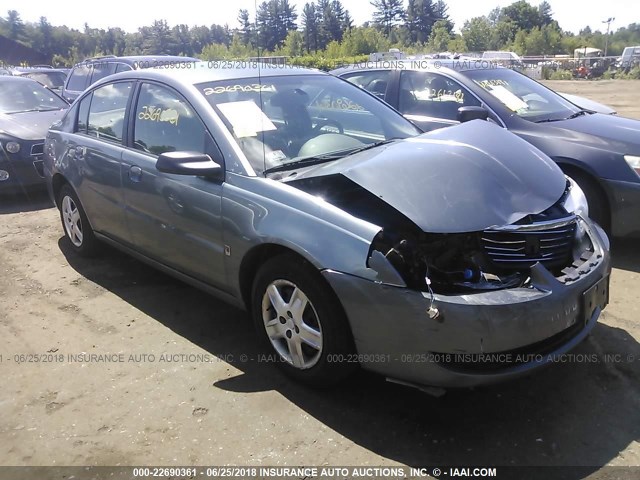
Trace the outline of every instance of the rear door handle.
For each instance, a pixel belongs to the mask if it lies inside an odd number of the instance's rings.
[[[129,177],[131,181],[137,183],[141,181],[142,179],[142,170],[140,167],[136,166],[132,166],[129,170]]]

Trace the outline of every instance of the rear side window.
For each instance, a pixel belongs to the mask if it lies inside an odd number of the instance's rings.
[[[135,149],[156,155],[173,151],[193,151],[203,153],[208,153],[208,135],[204,125],[189,104],[173,90],[159,85],[146,83],[141,86],[135,112],[134,143]]]
[[[134,69],[130,66],[126,64],[122,63],[118,63],[116,66],[116,73],[133,70]]]
[[[116,64],[112,62],[98,62],[93,65],[93,73],[91,83],[94,83],[99,80],[107,76],[115,73],[116,69]]]
[[[87,131],[88,134],[105,140],[121,143],[123,137],[124,121],[127,103],[133,86],[133,82],[119,82],[105,85],[94,90],[92,95],[91,102],[89,109]]]
[[[74,68],[71,73],[67,84],[66,89],[72,91],[82,91],[86,89],[91,72],[90,68],[86,65],[81,65]]]
[[[91,102],[92,94],[89,94],[82,99],[79,104],[78,109],[78,117],[76,125],[74,132],[85,133],[87,132],[87,124],[90,104]]]

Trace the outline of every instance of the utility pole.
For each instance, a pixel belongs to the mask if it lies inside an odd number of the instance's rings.
[[[604,57],[607,57],[608,41],[609,39],[610,25],[615,19],[615,17],[611,17],[601,23],[607,23],[606,37],[605,35],[605,42]]]

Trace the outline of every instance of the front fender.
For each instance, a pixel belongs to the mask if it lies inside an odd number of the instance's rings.
[[[226,249],[226,269],[231,289],[240,292],[239,274],[242,261],[251,250],[265,244],[281,246],[296,252],[320,270],[329,269],[350,274],[373,281],[379,281],[377,272],[367,266],[372,241],[381,229],[376,225],[357,218],[318,198],[288,185],[269,179],[228,174],[224,187],[222,211],[224,229],[223,236]]]

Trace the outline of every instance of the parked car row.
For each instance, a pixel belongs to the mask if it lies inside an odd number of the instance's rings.
[[[179,57],[109,57],[76,64],[61,92],[72,104],[31,79],[0,76],[0,190],[16,189],[45,180],[49,194],[59,209],[64,233],[76,254],[92,256],[104,242],[250,312],[262,341],[288,375],[314,385],[329,385],[346,377],[358,366],[421,388],[473,386],[518,377],[552,363],[588,336],[608,300],[610,265],[608,238],[598,222],[620,236],[639,233],[640,152],[635,121],[582,108],[509,68],[478,69],[457,67],[453,60],[413,70],[345,68],[331,75],[304,69],[211,69],[207,63]],[[186,61],[190,68],[148,68]]]
[[[24,191],[39,187],[44,188],[45,181],[42,168],[42,162],[44,139],[48,128],[61,117],[62,113],[79,94],[92,83],[114,72],[162,66],[169,67],[173,65],[195,62],[195,58],[165,56],[102,57],[92,58],[79,63],[71,69],[56,69],[46,65],[38,65],[31,67],[17,67],[0,71],[0,194],[5,194]]]
[[[49,194],[60,210],[62,228],[72,249],[80,255],[94,255],[103,242],[249,311],[265,348],[270,350],[288,375],[313,385],[329,385],[343,379],[359,366],[400,382],[417,386],[464,387],[515,378],[550,364],[589,335],[608,300],[610,261],[608,236],[589,217],[586,195],[545,153],[496,122],[473,119],[488,116],[464,91],[440,92],[439,97],[454,97],[461,124],[424,133],[387,103],[337,76],[304,69],[209,69],[204,62],[191,69],[132,70],[104,77],[83,92],[47,135],[44,168]],[[410,101],[427,101],[431,95],[414,86]],[[570,115],[575,107],[563,100],[556,114]],[[546,118],[540,105],[536,119]]]

